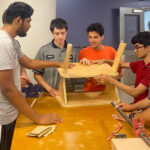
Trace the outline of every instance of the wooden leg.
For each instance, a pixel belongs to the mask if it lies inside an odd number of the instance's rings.
[[[109,84],[105,86],[104,94],[109,95],[111,95],[113,98],[116,97],[115,99],[117,99],[119,100],[115,102],[117,103],[121,102],[120,101],[119,95],[117,89],[114,85],[110,84]]]
[[[66,89],[65,78],[61,77],[59,87],[59,96],[56,98],[58,99],[60,103],[64,105],[64,104],[67,105],[67,98]]]

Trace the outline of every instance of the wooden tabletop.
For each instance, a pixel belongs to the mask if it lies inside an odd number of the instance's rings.
[[[119,121],[112,119],[112,114],[117,112],[111,105],[95,106],[91,106],[77,107],[69,108],[61,107],[55,98],[51,97],[47,95],[43,95],[42,97],[37,100],[33,107],[34,110],[41,114],[48,113],[55,113],[64,119],[64,122],[56,125],[56,130],[51,134],[46,137],[37,138],[33,137],[29,137],[25,135],[39,125],[35,124],[30,120],[21,114],[19,114],[16,125],[13,138],[11,150],[111,150],[111,142],[105,140],[112,132],[112,131],[116,129]],[[135,137],[131,127],[129,126],[127,122],[120,122],[123,126],[119,133],[125,133],[129,137]],[[26,100],[30,103],[35,99],[31,98]]]
[[[76,65],[70,69],[67,69],[65,73],[64,69],[65,70],[64,68],[57,68],[58,71],[60,75],[61,76],[65,78],[87,78],[99,76],[101,73],[104,74],[108,74],[106,75],[112,76],[114,77],[118,75],[118,72],[114,72],[112,68],[109,64],[105,63],[100,65],[98,64],[87,65],[83,65],[79,63],[73,63]]]

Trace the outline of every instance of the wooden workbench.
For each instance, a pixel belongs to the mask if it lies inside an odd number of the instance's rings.
[[[46,137],[37,138],[31,137],[26,136],[26,132],[27,133],[34,129],[37,125],[30,120],[24,116],[20,114],[18,117],[15,129],[12,143],[11,150],[111,150],[111,141],[106,141],[106,139],[112,132],[117,127],[118,121],[111,118],[112,114],[117,112],[111,105],[93,106],[76,107],[70,108],[61,107],[55,98],[51,97],[47,95],[43,95],[39,100],[37,100],[33,107],[37,112],[41,114],[46,113],[55,113],[64,119],[64,122],[56,125],[56,130],[51,134]],[[120,123],[124,126],[119,133],[126,133],[128,137],[135,137],[130,126],[125,121]],[[33,100],[33,98],[31,99],[27,99],[30,104]]]

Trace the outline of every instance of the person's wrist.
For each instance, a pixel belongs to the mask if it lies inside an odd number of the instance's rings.
[[[106,59],[102,59],[103,63],[107,63]]]
[[[48,91],[50,94],[52,92],[53,88],[51,86]]]
[[[128,111],[133,111],[135,108],[133,104],[129,104],[128,109],[130,110]]]
[[[62,62],[57,62],[56,68],[57,67],[59,68],[62,67]]]
[[[121,69],[122,67],[122,63],[120,61],[119,66]]]
[[[108,82],[109,84],[113,84],[115,80],[114,78],[110,77],[109,76]]]
[[[40,124],[40,118],[41,114],[40,116],[39,114],[35,112],[35,118],[33,120],[35,123]]]
[[[50,93],[50,92],[52,89],[53,88],[48,85],[44,85],[46,86],[44,87],[47,92]]]

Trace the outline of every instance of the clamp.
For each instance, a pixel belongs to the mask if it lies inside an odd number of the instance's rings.
[[[126,134],[124,133],[120,134],[114,133],[115,138],[126,138]]]
[[[143,132],[146,134],[146,129],[144,128],[145,120],[143,118],[141,119],[140,120],[138,123],[137,118],[133,118],[132,120],[133,126],[133,130],[137,137],[140,137],[140,133]]]
[[[118,123],[118,126],[115,131],[112,132],[109,137],[108,136],[106,140],[108,141],[120,131],[122,127],[121,123]]]

